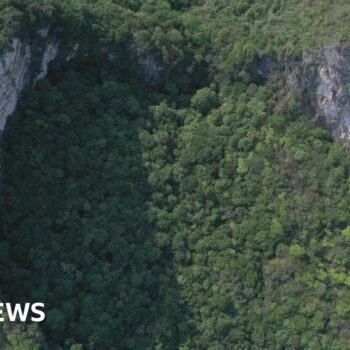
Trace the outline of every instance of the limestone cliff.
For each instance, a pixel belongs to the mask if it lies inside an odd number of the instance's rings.
[[[27,43],[17,38],[12,39],[12,49],[0,56],[0,136],[4,129],[7,119],[14,111],[22,91],[27,87],[32,87],[39,80],[43,78],[47,75],[49,63],[55,59],[58,53],[58,41],[50,37],[48,29],[38,30],[38,37],[34,43]],[[155,87],[159,85],[164,79],[166,71],[162,65],[158,63],[154,57],[149,55],[138,57],[138,63],[141,72],[141,76],[146,84]],[[69,61],[78,55],[79,43],[66,43],[63,52],[63,59]],[[114,51],[107,47],[101,49],[109,61],[113,61],[115,57]]]
[[[300,62],[281,64],[274,60],[265,57],[252,73],[259,79],[267,76],[277,70],[284,70],[287,77],[288,84],[295,88],[305,89],[315,101],[315,111],[314,120],[323,125],[330,131],[334,138],[339,139],[350,147],[350,49],[337,44],[326,47],[314,54],[304,54]],[[43,30],[38,33],[39,41],[33,44],[26,43],[16,38],[12,40],[12,49],[0,57],[0,135],[4,128],[8,116],[14,112],[21,93],[27,87],[31,87],[39,80],[46,76],[49,63],[54,60],[58,52],[58,44],[54,39],[49,39],[48,30]],[[157,85],[163,72],[163,67],[155,62],[151,57],[141,57],[138,62],[144,74],[145,82],[151,85]],[[69,60],[76,56],[79,45],[75,43],[65,59]]]
[[[309,92],[315,103],[315,121],[323,125],[330,131],[334,138],[342,141],[345,145],[350,146],[350,49],[337,45],[332,45],[324,48],[316,54],[304,54],[301,63],[293,64],[287,67],[287,71],[288,81],[291,86],[304,89]]]
[[[47,41],[44,46],[40,49],[16,38],[12,40],[12,49],[1,56],[0,57],[0,134],[5,126],[8,116],[14,112],[20,95],[24,88],[28,86],[32,86],[36,82],[46,76],[49,62],[55,58],[58,50],[58,44],[52,41]],[[40,55],[40,57],[36,57],[33,52]]]

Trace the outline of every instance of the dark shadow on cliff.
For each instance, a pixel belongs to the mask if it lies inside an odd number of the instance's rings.
[[[140,92],[137,85],[117,82],[113,71],[97,69],[91,62],[78,61],[75,67],[53,67],[48,78],[24,96],[16,113],[9,120],[3,140],[1,219],[1,289],[12,302],[45,302],[47,317],[42,326],[51,349],[61,346],[68,348],[73,344],[83,344],[89,349],[152,349],[158,347],[164,349],[176,349],[185,335],[179,328],[186,329],[186,311],[181,303],[173,276],[171,255],[160,248],[148,204],[152,190],[147,183],[147,174],[142,161],[142,148],[138,136],[143,127],[148,105],[147,91]]]

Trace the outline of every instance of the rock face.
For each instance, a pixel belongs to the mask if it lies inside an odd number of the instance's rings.
[[[0,132],[4,129],[7,117],[15,110],[19,94],[22,90],[28,80],[28,68],[30,64],[31,56],[30,47],[27,45],[22,43],[17,39],[13,39],[13,50],[4,54],[0,59]]]
[[[266,57],[261,60],[261,64],[253,69],[252,74],[258,80],[265,78],[273,72],[285,70],[288,82],[290,86],[308,91],[315,101],[315,121],[325,126],[331,133],[335,137],[350,147],[350,48],[346,48],[339,45],[332,45],[324,48],[316,54],[304,54],[300,62],[280,64],[275,60]],[[0,56],[0,135],[4,128],[8,116],[14,112],[20,95],[24,88],[32,86],[39,80],[46,76],[49,64],[58,55],[58,43],[54,40],[49,40],[48,29],[38,32],[40,39],[37,43],[31,45],[18,39],[12,39],[12,50]],[[137,60],[142,69],[146,83],[152,86],[157,86],[165,74],[164,69],[152,56],[142,56]],[[75,57],[80,44],[76,43],[66,57],[67,61]]]
[[[1,134],[5,126],[8,116],[14,112],[21,93],[25,87],[32,85],[40,79],[46,76],[49,62],[55,58],[58,50],[58,44],[49,41],[40,53],[41,57],[39,57],[40,63],[38,68],[35,67],[39,65],[35,62],[38,58],[33,56],[33,49],[29,44],[22,42],[18,39],[13,39],[12,44],[12,50],[0,56],[0,134]]]
[[[48,64],[53,60],[54,60],[57,54],[58,50],[58,44],[56,43],[50,43],[52,42],[48,43],[44,52],[42,56],[40,69],[34,79],[34,83],[41,79],[42,79],[47,75],[48,69]]]
[[[16,38],[12,39],[12,49],[1,56],[0,57],[0,136],[4,129],[8,117],[14,112],[21,93],[27,87],[31,87],[39,80],[43,78],[47,75],[49,63],[56,58],[58,51],[58,42],[49,38],[49,28],[38,31],[38,37],[35,43],[29,44],[22,41]],[[165,70],[156,60],[153,56],[147,55],[139,57],[138,62],[146,83],[151,86],[158,86],[164,77]],[[69,61],[77,56],[79,47],[79,43],[73,43],[64,60]],[[113,62],[115,55],[110,49],[105,48],[104,50],[109,60]]]
[[[350,146],[350,49],[337,45],[332,45],[324,48],[316,54],[312,55],[304,55],[301,63],[293,65],[287,68],[288,81],[291,86],[307,90],[315,100],[315,119],[318,123],[322,124],[330,131],[334,138],[341,140],[345,145]]]

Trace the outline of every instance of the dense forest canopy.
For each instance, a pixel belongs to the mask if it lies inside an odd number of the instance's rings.
[[[51,64],[48,76],[23,95],[16,112],[8,121],[1,143],[0,298],[15,302],[42,301],[46,306],[47,319],[39,325],[0,325],[0,347],[7,350],[58,349],[81,350],[129,349],[292,350],[349,350],[350,290],[349,256],[350,240],[350,157],[341,145],[332,140],[326,130],[312,123],[312,104],[306,92],[288,87],[282,74],[277,72],[266,79],[257,79],[252,72],[263,57],[270,57],[275,61],[298,60],[303,52],[338,42],[346,44],[350,37],[348,18],[350,5],[347,1],[271,0],[145,0],[0,0],[0,40],[2,53],[10,49],[13,36],[34,44],[39,29],[49,28],[49,37],[60,43],[61,55]],[[161,69],[157,82],[148,82],[141,65],[145,57]],[[77,42],[79,46],[78,56],[68,62],[64,58],[69,46]]]

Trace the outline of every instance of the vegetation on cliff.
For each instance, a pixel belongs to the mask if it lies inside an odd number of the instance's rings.
[[[277,349],[344,350],[349,348],[350,282],[348,250],[350,243],[350,159],[341,145],[331,140],[327,131],[312,124],[310,102],[305,92],[286,88],[283,76],[276,73],[266,80],[252,74],[261,57],[268,55],[275,60],[297,58],[303,50],[348,39],[349,26],[342,20],[349,5],[344,1],[254,1],[204,1],[186,0],[108,1],[2,0],[0,4],[3,48],[11,34],[33,41],[38,30],[50,27],[50,34],[63,44],[80,42],[78,57],[68,62],[60,58],[51,65],[49,75],[23,96],[16,113],[10,118],[2,140],[2,187],[0,227],[0,276],[2,297],[15,302],[40,301],[46,304],[47,318],[40,326],[49,349],[211,349]],[[45,349],[40,331],[29,324],[4,333],[4,349]],[[146,57],[162,70],[158,80],[148,85],[142,60]]]

